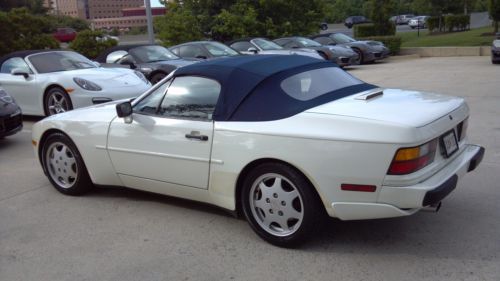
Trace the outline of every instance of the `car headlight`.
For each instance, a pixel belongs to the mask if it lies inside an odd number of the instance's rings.
[[[0,100],[4,101],[6,103],[15,103],[15,100],[2,89],[0,89]]]
[[[92,82],[82,78],[74,77],[73,79],[76,84],[82,88],[89,91],[101,91],[102,89],[100,86],[95,83]]]
[[[141,80],[147,84],[149,83],[149,82],[145,76],[144,75],[144,74],[138,71],[134,71],[135,75],[137,75]]]

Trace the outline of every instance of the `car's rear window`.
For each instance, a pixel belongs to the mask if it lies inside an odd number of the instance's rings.
[[[328,93],[350,86],[361,84],[363,84],[363,82],[337,67],[328,67],[326,68],[314,69],[293,75],[283,80],[280,85],[283,91],[294,99],[302,101],[307,101]]]

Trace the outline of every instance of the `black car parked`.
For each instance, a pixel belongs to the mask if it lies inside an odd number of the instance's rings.
[[[97,62],[101,63],[103,67],[112,67],[123,66],[140,71],[145,75],[152,84],[155,84],[177,68],[197,62],[199,60],[192,60],[182,59],[163,46],[151,44],[140,44],[136,45],[120,45],[107,49],[96,58]]]
[[[14,134],[18,132],[22,129],[23,125],[22,120],[22,115],[20,107],[16,104],[15,100],[10,96],[2,89],[0,87],[0,138],[2,138]]]
[[[169,50],[178,56],[184,58],[188,58],[207,59],[220,57],[235,56],[240,55],[239,52],[219,42],[213,41],[197,41],[193,42],[189,42],[170,47]]]
[[[347,18],[346,18],[344,22],[344,25],[349,28],[352,28],[354,25],[359,24],[367,23],[371,23],[371,21],[370,20],[363,16],[351,16]]]

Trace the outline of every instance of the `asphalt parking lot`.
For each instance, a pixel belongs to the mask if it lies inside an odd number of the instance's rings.
[[[23,132],[0,141],[0,280],[289,280],[500,280],[500,66],[492,65],[487,57],[400,59],[387,62],[348,68],[352,74],[368,82],[382,86],[430,91],[465,97],[471,110],[468,134],[470,141],[485,146],[486,155],[480,167],[462,180],[456,190],[443,201],[443,206],[439,213],[418,213],[409,217],[383,220],[346,222],[331,220],[322,232],[302,248],[294,250],[277,248],[259,239],[244,220],[236,219],[219,209],[193,202],[136,191],[120,189],[100,189],[82,197],[68,197],[57,192],[43,174],[31,148],[30,129],[36,118],[27,118]]]

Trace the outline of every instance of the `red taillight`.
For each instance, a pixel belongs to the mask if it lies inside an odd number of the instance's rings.
[[[376,190],[376,186],[372,185],[366,185],[348,184],[341,184],[341,190],[350,191],[369,192],[373,192]]]
[[[397,151],[395,156],[389,168],[388,173],[390,175],[403,175],[412,173],[417,171],[423,168],[428,165],[434,161],[435,154],[437,146],[437,138],[423,145],[416,147],[406,148],[402,148]]]

